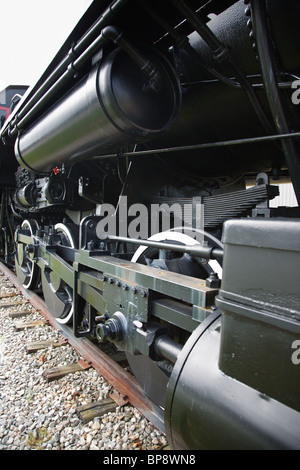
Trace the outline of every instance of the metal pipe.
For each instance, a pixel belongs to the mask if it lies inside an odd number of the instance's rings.
[[[173,340],[166,335],[161,335],[155,340],[154,345],[154,349],[155,351],[158,355],[163,357],[171,362],[175,364],[177,360],[177,358],[183,347],[183,346]]]
[[[33,109],[45,104],[68,79],[71,74],[85,63],[94,52],[108,41],[112,41],[119,46],[99,63],[96,63],[89,74],[59,100],[24,132],[20,133],[15,144],[15,153],[20,165],[37,172],[49,172],[58,164],[73,164],[96,155],[122,147],[134,139],[140,142],[165,131],[172,124],[178,113],[181,101],[181,92],[177,78],[169,61],[162,55],[150,48],[149,53],[151,61],[132,45],[116,27],[106,26],[98,37],[68,69],[37,103]],[[115,63],[123,63],[122,84],[119,79]],[[22,125],[31,116],[29,112],[20,123]],[[139,116],[136,110],[140,105]],[[131,81],[134,74],[137,78]],[[147,75],[146,81],[142,75]]]
[[[120,9],[126,4],[128,0],[118,0],[108,7],[94,25],[70,50],[59,65],[55,69],[19,112],[11,123],[10,128],[9,135],[14,136],[18,131],[28,120],[32,118],[35,112],[38,111],[47,100],[40,100],[40,99],[46,91],[48,100],[65,82],[64,75],[67,80],[70,77],[68,72],[66,77],[65,75],[73,61],[83,52],[94,35],[99,33],[103,28],[111,19],[116,13]],[[49,87],[51,88],[52,92],[48,94]]]
[[[4,218],[5,208],[5,204],[6,194],[5,190],[2,191],[1,200],[0,218],[0,231],[2,231],[3,224]]]
[[[175,30],[172,26],[154,11],[147,3],[141,2],[141,6],[145,9],[162,28],[165,29],[172,38],[178,47],[183,49],[189,54],[206,70],[220,81],[225,84],[231,86],[235,88],[241,88],[241,84],[227,77],[226,77],[220,73],[214,68],[205,63],[195,49],[191,45],[187,36],[184,35]]]
[[[195,29],[207,44],[213,51],[216,60],[221,61],[225,60],[229,58],[227,49],[221,42],[214,34],[211,30],[197,15],[187,4],[184,0],[172,0],[175,6],[185,17],[190,24],[192,24]]]
[[[161,76],[157,69],[152,64],[147,57],[146,57],[124,37],[123,33],[119,31],[116,27],[111,26],[104,29],[101,34],[105,40],[110,40],[119,46],[148,77],[149,78],[149,82],[146,86],[148,90],[151,89],[155,91],[160,91],[163,81]]]
[[[112,4],[108,6],[108,7],[93,26],[90,29],[80,40],[74,48],[74,52],[79,52],[84,50],[90,41],[92,37],[98,35],[105,25],[107,25],[111,20],[111,19],[121,8],[127,4],[128,0],[117,0]]]
[[[273,135],[249,138],[239,139],[224,141],[212,142],[197,144],[182,146],[170,147],[153,149],[145,150],[136,150],[133,152],[124,152],[109,154],[98,156],[92,157],[92,159],[121,157],[120,156],[126,157],[145,156],[155,154],[194,150],[202,150],[212,148],[231,146],[240,145],[260,143],[275,141],[293,138],[300,138],[300,131],[296,132],[284,134],[277,134]]]
[[[193,256],[199,257],[207,259],[214,259],[223,258],[223,251],[221,248],[217,248],[206,246],[199,244],[191,245],[178,245],[173,243],[159,242],[151,240],[146,240],[115,236],[108,236],[107,241],[113,241],[124,242],[146,246],[153,247],[159,249],[169,250],[183,253],[187,253]]]
[[[232,68],[236,76],[236,80],[240,83],[248,98],[260,121],[268,133],[272,133],[273,129],[268,120],[252,86],[248,79],[232,59],[228,50],[205,23],[197,15],[187,4],[184,0],[172,0],[176,8],[185,16],[188,21],[211,49],[212,49],[214,57],[218,62],[228,62]]]
[[[267,9],[264,0],[252,0],[251,4],[254,30],[257,44],[258,55],[263,79],[269,104],[277,131],[286,135],[289,131],[288,119],[285,112],[277,82],[276,75],[276,69],[273,57],[273,52],[270,38],[268,34]],[[287,139],[282,142],[283,152],[289,169],[291,180],[293,184],[298,203],[300,206],[300,157],[293,139]]]
[[[79,57],[74,62],[69,64],[67,69],[51,87],[47,91],[37,103],[33,106],[28,114],[21,120],[16,128],[10,132],[10,135],[14,135],[16,129],[21,129],[35,113],[37,111],[50,100],[67,81],[81,68],[97,49],[104,45],[104,43],[110,40],[119,45],[138,66],[149,78],[150,85],[149,88],[157,90],[161,85],[162,81],[158,72],[152,65],[149,60],[142,55],[123,35],[116,27],[108,26],[101,31],[101,33]]]
[[[59,78],[47,91],[41,98],[31,109],[25,116],[24,118],[20,120],[18,124],[10,132],[11,137],[23,128],[22,127],[26,125],[30,119],[32,119],[35,113],[39,111],[58,91],[74,74],[73,66],[69,66],[68,68]]]

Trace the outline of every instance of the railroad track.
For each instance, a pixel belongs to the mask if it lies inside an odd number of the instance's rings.
[[[92,368],[112,386],[110,397],[99,402],[94,401],[78,408],[77,413],[84,424],[95,418],[114,410],[118,406],[131,405],[137,410],[164,435],[164,424],[159,410],[147,399],[136,379],[124,367],[124,356],[114,350],[112,357],[86,338],[74,338],[71,329],[67,326],[59,324],[49,312],[45,303],[41,297],[34,292],[24,289],[13,272],[0,261],[0,280],[5,277],[16,288],[14,293],[0,294],[0,306],[10,307],[30,304],[36,312],[40,314],[40,320],[29,321],[17,318],[32,313],[32,309],[12,312],[10,316],[14,321],[14,326],[17,331],[28,328],[50,325],[59,333],[60,339],[45,340],[27,344],[26,349],[28,354],[50,347],[54,348],[69,344],[82,359],[72,364],[46,369],[43,374],[44,379],[49,382],[60,378],[68,374]]]

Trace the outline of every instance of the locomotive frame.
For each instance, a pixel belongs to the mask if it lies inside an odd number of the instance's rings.
[[[298,201],[300,197],[299,111],[291,99],[293,82],[298,79],[300,64],[296,53],[299,42],[295,20],[299,7],[294,0],[200,1],[169,0],[164,3],[138,0],[94,1],[37,84],[28,91],[1,130],[1,165],[10,178],[1,178],[1,254],[9,265],[15,259],[16,272],[24,287],[42,292],[50,313],[76,337],[86,337],[100,344],[110,341],[116,348],[125,351],[135,376],[164,419],[169,444],[175,449],[244,448],[300,448],[299,368],[293,351],[300,335],[299,256],[299,207],[270,208],[269,201],[278,194],[278,188],[270,183],[270,178],[290,178]],[[147,210],[155,204],[171,224],[166,232],[161,218],[161,230],[141,238],[140,222],[135,219],[136,239],[127,233],[139,203]],[[124,196],[132,209],[124,226],[121,203]],[[188,209],[184,224],[179,227],[175,209]],[[106,220],[105,204],[113,208],[113,231]],[[247,177],[257,180],[253,188],[245,188]],[[97,230],[100,223],[108,228],[103,238]],[[136,20],[145,28],[141,31],[135,30]]]

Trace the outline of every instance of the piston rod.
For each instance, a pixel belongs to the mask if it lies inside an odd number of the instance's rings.
[[[223,249],[209,246],[205,246],[199,243],[192,245],[182,245],[171,243],[161,242],[150,240],[135,239],[131,238],[115,236],[109,236],[107,241],[113,241],[124,242],[141,245],[152,247],[164,250],[169,250],[183,253],[187,253],[193,256],[199,257],[207,259],[214,259],[223,258]]]
[[[179,354],[183,347],[183,346],[173,340],[166,335],[162,335],[157,338],[157,339],[154,344],[154,349],[157,354],[167,359],[171,362],[175,364],[176,361]]]

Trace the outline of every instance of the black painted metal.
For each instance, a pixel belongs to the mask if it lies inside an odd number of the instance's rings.
[[[18,137],[15,146],[16,157],[21,165],[38,172],[50,171],[57,165],[74,163],[119,147],[128,143],[148,140],[169,128],[177,115],[180,103],[180,91],[173,69],[163,57],[152,51],[147,54],[151,57],[151,62],[147,62],[123,37],[117,42],[126,49],[126,53],[118,49],[99,65],[94,67],[89,76],[32,126],[29,130]],[[109,28],[108,38],[116,37],[117,31]],[[100,39],[104,42],[107,37],[105,33]],[[157,88],[158,74],[160,83],[159,90]],[[138,69],[132,58],[139,63]]]
[[[117,0],[105,10],[93,26],[89,29],[87,33],[78,40],[74,46],[74,43],[68,53],[56,67],[42,84],[26,102],[10,124],[9,134],[12,136],[16,135],[20,129],[34,118],[35,114],[43,109],[44,104],[46,104],[48,100],[63,84],[66,81],[74,75],[75,69],[72,62],[79,59],[84,51],[91,46],[91,41],[94,39],[95,35],[100,33],[104,26],[106,26],[116,13],[124,7],[128,0]],[[50,88],[51,93],[48,92]],[[99,47],[100,43],[96,46]]]
[[[255,32],[259,59],[266,92],[268,100],[272,113],[274,123],[279,134],[290,132],[289,117],[286,112],[277,82],[277,76],[274,58],[274,54],[271,43],[271,38],[268,31],[267,10],[265,0],[251,0],[254,31]],[[300,153],[292,139],[282,140],[282,147],[291,176],[298,203],[300,206]]]
[[[86,361],[90,363],[94,369],[106,379],[122,395],[128,398],[129,402],[134,406],[159,429],[164,432],[164,423],[162,410],[152,403],[145,395],[141,386],[134,377],[112,359],[97,346],[87,338],[76,338],[73,334],[72,329],[67,325],[58,323],[56,319],[49,312],[47,306],[38,294],[23,288],[18,279],[13,272],[8,269],[6,265],[0,262],[0,270],[11,279],[14,284],[19,288],[22,293],[32,304],[46,319],[52,326],[58,330]]]
[[[199,326],[184,347],[173,370],[168,387],[165,416],[166,434],[172,448],[176,449],[213,450],[232,449],[236,450],[271,449],[300,449],[299,427],[300,423],[300,414],[296,410],[287,407],[283,404],[231,377],[219,369],[219,354],[222,337],[222,319],[207,318],[209,324],[203,332],[204,323]]]
[[[144,391],[160,408],[159,420],[166,403],[166,428],[171,445],[177,449],[240,448],[299,448],[299,375],[297,367],[291,360],[291,345],[299,335],[299,222],[254,219],[258,216],[273,217],[285,212],[294,215],[298,212],[288,208],[268,210],[268,199],[277,194],[277,189],[269,188],[269,176],[289,172],[298,194],[300,170],[298,166],[299,108],[292,102],[289,88],[300,72],[298,23],[300,4],[294,0],[268,0],[264,2],[248,1],[164,1],[96,0],[38,83],[21,104],[1,134],[6,155],[13,155],[14,138],[19,162],[33,172],[54,172],[43,177],[22,169],[18,172],[14,189],[6,188],[1,197],[1,251],[9,259],[16,245],[17,272],[25,285],[32,265],[42,272],[46,300],[56,323],[74,322],[67,334],[80,344],[89,340],[109,341],[125,352]],[[158,202],[202,203],[213,212],[211,222],[204,218],[205,228],[217,242],[217,248],[178,242],[157,241],[125,237],[122,229],[100,241],[96,230],[102,203],[116,204],[120,195],[128,195],[131,203],[141,202],[147,207]],[[58,221],[64,224],[71,220],[79,227],[79,245],[55,232]],[[224,260],[222,280],[207,276],[203,258]],[[32,215],[42,225],[33,233],[25,227],[17,230],[14,243],[10,239],[23,214]],[[251,220],[229,224],[225,230],[225,250],[219,248],[224,220],[245,215]],[[247,191],[244,186],[247,177],[256,178],[266,183]],[[142,245],[148,252],[133,259],[133,248]],[[167,253],[164,259],[154,259],[160,249]],[[196,219],[190,210],[191,225]],[[207,13],[217,13],[210,21]]]
[[[272,133],[272,126],[270,125],[262,107],[250,82],[246,76],[232,59],[231,54],[227,47],[223,44],[206,24],[206,23],[199,18],[196,13],[192,11],[184,0],[180,1],[179,3],[174,0],[172,0],[175,5],[183,14],[210,48],[212,50],[215,61],[220,63],[225,62],[229,63],[237,80],[245,91],[259,119],[267,132]]]
[[[177,252],[184,253],[188,253],[193,256],[200,257],[208,259],[219,259],[223,257],[223,249],[209,246],[205,246],[200,244],[192,245],[193,246],[175,244],[167,242],[159,242],[151,240],[145,240],[116,236],[109,236],[108,239],[114,241],[118,241],[123,242],[132,243],[136,245],[140,245],[152,247],[159,249],[171,250]]]

